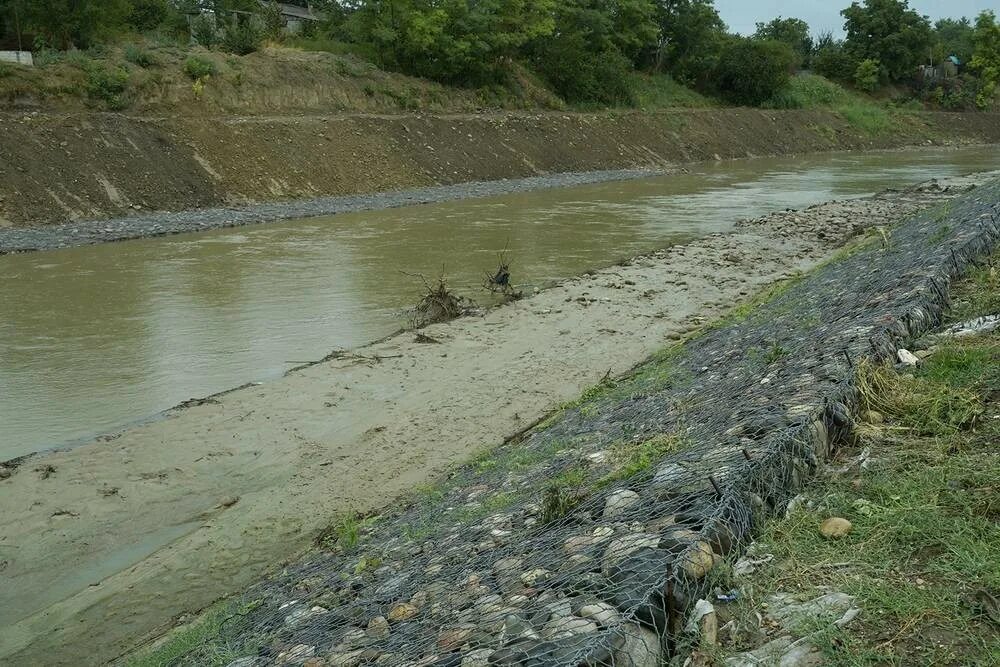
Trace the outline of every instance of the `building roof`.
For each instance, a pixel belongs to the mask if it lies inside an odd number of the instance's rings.
[[[288,3],[283,3],[279,2],[278,5],[282,15],[291,18],[301,20],[317,21],[322,19],[322,15],[313,10],[311,6],[305,7]]]

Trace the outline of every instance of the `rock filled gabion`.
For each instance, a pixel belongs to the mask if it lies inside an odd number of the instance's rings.
[[[362,530],[359,540],[342,538],[338,547],[321,551],[246,591],[216,637],[175,660],[175,664],[336,666],[385,665],[484,667],[488,665],[616,665],[650,667],[665,664],[679,647],[687,609],[712,587],[713,569],[745,547],[762,520],[779,511],[851,427],[856,405],[853,368],[863,359],[891,361],[904,342],[936,326],[947,306],[949,281],[1000,242],[1000,181],[994,181],[893,228],[889,242],[874,242],[811,273],[741,319],[718,326],[638,368],[630,377],[602,388],[533,431],[457,472],[440,489]]]

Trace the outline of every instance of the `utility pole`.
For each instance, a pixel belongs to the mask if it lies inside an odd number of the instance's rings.
[[[15,23],[15,28],[17,33],[18,45],[18,51],[17,60],[19,64],[21,61],[21,53],[23,50],[21,29],[19,19],[18,4],[19,4],[18,0],[14,0],[12,4],[13,8]]]

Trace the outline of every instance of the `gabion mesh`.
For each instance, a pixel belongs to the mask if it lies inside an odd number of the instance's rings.
[[[949,281],[998,244],[1000,181],[994,181],[937,209],[920,213],[861,250],[819,268],[737,321],[722,324],[649,361],[624,380],[608,383],[528,433],[458,471],[445,484],[387,518],[362,524],[357,542],[350,526],[342,529],[338,545],[318,552],[243,593],[223,623],[220,635],[182,655],[174,664],[349,666],[362,665],[621,665],[651,667],[668,662],[682,636],[685,611],[712,588],[718,563],[739,553],[762,520],[779,511],[851,427],[856,407],[854,368],[862,360],[893,360],[900,345],[937,324],[947,306]]]

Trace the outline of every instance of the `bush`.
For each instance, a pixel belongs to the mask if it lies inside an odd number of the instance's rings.
[[[236,25],[230,25],[224,30],[221,45],[225,51],[239,55],[245,55],[255,52],[262,46],[265,36],[261,24],[255,19],[243,21]]]
[[[92,65],[88,71],[87,93],[90,98],[101,102],[110,110],[121,110],[128,106],[129,101],[126,93],[128,85],[128,73],[125,69],[120,67],[109,69],[99,65]]]
[[[190,30],[192,39],[198,44],[208,49],[210,49],[218,43],[218,31],[214,17],[204,14],[200,14],[191,20]]]
[[[851,81],[856,71],[858,63],[845,49],[842,42],[837,42],[830,39],[824,39],[817,47],[810,60],[811,68],[814,72],[833,80],[842,82]]]
[[[786,44],[774,41],[737,38],[724,47],[715,74],[715,83],[719,94],[730,101],[738,104],[759,105],[774,97],[776,93],[788,83],[795,60],[794,51]]]
[[[157,62],[154,56],[150,52],[135,45],[129,44],[124,48],[124,56],[125,60],[138,66],[144,68],[155,66]]]
[[[879,61],[872,59],[865,59],[858,64],[853,77],[855,85],[858,89],[867,92],[873,92],[878,88],[881,68]]]
[[[214,62],[197,56],[190,56],[184,61],[183,70],[192,80],[199,80],[211,76],[217,73],[217,68]]]

